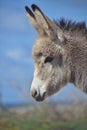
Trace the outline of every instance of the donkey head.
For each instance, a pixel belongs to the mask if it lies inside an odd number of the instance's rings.
[[[27,6],[25,7],[27,14],[27,15],[31,23],[33,24],[37,31],[39,35],[37,39],[36,38],[36,42],[34,45],[32,50],[32,54],[34,59],[34,66],[35,70],[34,72],[34,76],[31,87],[31,95],[38,101],[43,101],[46,97],[51,95],[55,93],[61,89],[67,82],[69,78],[69,72],[66,71],[69,69],[65,69],[66,67],[65,63],[66,61],[66,56],[67,58],[65,47],[66,39],[62,30],[53,22],[35,5],[34,4],[30,7],[32,7],[33,13]]]

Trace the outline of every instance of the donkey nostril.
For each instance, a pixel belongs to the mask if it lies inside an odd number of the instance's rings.
[[[32,93],[32,96],[35,97],[37,96],[37,91],[35,89]]]
[[[34,98],[37,94],[37,91],[35,91],[34,96]]]

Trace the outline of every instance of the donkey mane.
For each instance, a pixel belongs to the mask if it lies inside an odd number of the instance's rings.
[[[60,27],[63,31],[70,32],[71,34],[78,33],[80,35],[85,37],[86,39],[87,37],[87,29],[86,24],[83,20],[83,22],[78,22],[70,20],[67,20],[63,18],[59,20],[54,20],[55,24]]]

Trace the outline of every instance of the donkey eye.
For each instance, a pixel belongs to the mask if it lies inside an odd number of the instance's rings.
[[[43,56],[42,55],[42,53],[40,52],[36,55],[39,57]]]
[[[44,63],[48,63],[52,62],[53,58],[53,57],[48,56],[45,60]]]

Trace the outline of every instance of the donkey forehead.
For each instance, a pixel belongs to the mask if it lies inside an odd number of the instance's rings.
[[[38,56],[40,54],[45,55],[43,56],[47,56],[50,55],[55,56],[55,55],[58,45],[55,44],[55,41],[50,40],[52,39],[41,37],[43,38],[38,38],[36,41],[36,42],[33,47],[33,51],[32,52],[33,56]]]

